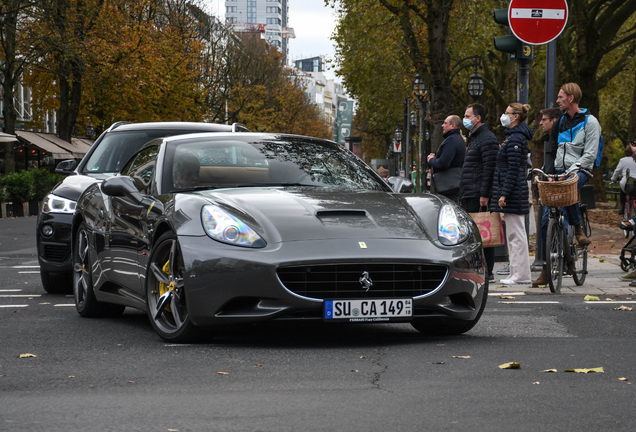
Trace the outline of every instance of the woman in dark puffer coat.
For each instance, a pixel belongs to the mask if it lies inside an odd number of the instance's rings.
[[[525,228],[525,215],[529,213],[529,191],[526,179],[526,171],[528,148],[527,141],[531,139],[533,134],[526,121],[530,106],[512,102],[500,119],[503,126],[507,128],[506,132],[507,138],[501,146],[497,155],[497,159],[493,181],[490,210],[503,213],[506,226],[506,238],[510,260],[510,276],[500,282],[506,285],[519,284],[531,284],[530,264],[528,252],[528,243]]]

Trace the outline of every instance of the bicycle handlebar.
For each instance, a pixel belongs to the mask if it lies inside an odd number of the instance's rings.
[[[534,168],[533,170],[532,168],[532,173],[544,175],[542,176],[549,178],[558,179],[565,176],[565,173],[557,174],[547,174],[540,169],[538,168]],[[576,168],[571,172],[581,172],[587,176],[589,178],[593,178],[593,174],[588,170],[580,165],[580,163],[576,163]]]

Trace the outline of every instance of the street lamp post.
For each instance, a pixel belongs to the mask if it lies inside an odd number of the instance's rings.
[[[426,83],[419,74],[417,74],[412,84],[412,90],[417,99],[419,108],[419,118],[420,122],[419,129],[419,144],[418,152],[421,159],[421,163],[418,163],[418,167],[417,185],[418,191],[427,190],[426,174],[427,166],[426,155],[422,155],[422,140],[426,140],[424,144],[425,152],[427,148],[426,142],[427,144],[426,116],[428,108],[429,97],[428,92],[428,87]]]
[[[447,55],[447,67],[450,73],[446,90],[446,112],[450,113],[451,105],[451,84],[453,80],[462,70],[473,67],[473,73],[468,82],[466,88],[470,97],[471,97],[475,103],[484,92],[485,88],[483,79],[479,73],[478,69],[481,63],[482,57],[478,55],[471,56],[458,61],[451,58],[450,54]],[[451,67],[451,61],[455,63]]]

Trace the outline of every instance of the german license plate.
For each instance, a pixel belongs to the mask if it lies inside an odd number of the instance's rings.
[[[412,315],[412,299],[408,298],[401,299],[368,299],[346,300],[326,300],[324,304],[324,320],[342,320],[352,322],[371,322],[394,321],[403,321],[411,319]]]

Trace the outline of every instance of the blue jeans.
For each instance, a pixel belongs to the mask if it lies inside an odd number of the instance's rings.
[[[576,204],[561,208],[565,215],[565,226],[567,230],[568,224],[570,224],[575,226],[581,223],[579,205],[578,201]],[[545,258],[547,235],[547,231],[549,220],[549,207],[545,206],[544,209],[544,213],[542,216],[542,224],[541,228],[543,257]],[[579,192],[581,188],[588,180],[587,176],[579,171],[578,176],[577,190],[578,188]],[[564,170],[557,170],[556,174],[564,173]]]

